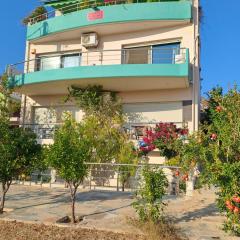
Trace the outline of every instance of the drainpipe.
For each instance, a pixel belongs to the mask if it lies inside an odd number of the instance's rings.
[[[200,81],[198,70],[195,65],[198,64],[198,60],[199,54],[198,50],[199,30],[199,9],[198,11],[199,4],[199,0],[192,0],[193,9],[195,14],[195,10],[196,8],[196,17],[194,13],[193,17],[194,31],[194,49],[193,68],[193,84],[192,88],[193,110],[193,131],[197,131],[196,120],[197,118],[199,122],[199,117],[196,117],[196,103],[198,103],[199,99],[196,99],[196,95],[195,90],[199,91],[199,81],[197,84],[196,80]],[[196,176],[195,173],[196,169],[189,172],[189,179],[186,183],[186,196],[188,197],[192,197],[193,195],[194,188]]]
[[[192,92],[193,104],[193,131],[195,131],[197,130],[196,123],[196,103],[200,100],[196,100],[196,95],[195,91],[198,90],[199,92],[199,84],[201,83],[196,83],[196,81],[197,77],[199,82],[200,80],[200,79],[198,75],[199,74],[197,69],[195,67],[198,62],[198,50],[199,34],[199,11],[198,13],[199,0],[193,0],[192,3],[193,3],[193,7],[196,8],[196,17],[195,15],[193,16],[194,26],[194,49],[193,68],[193,88]],[[197,22],[198,24],[196,27]]]

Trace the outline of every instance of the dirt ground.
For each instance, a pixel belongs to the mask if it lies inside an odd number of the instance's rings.
[[[102,231],[91,229],[78,228],[70,227],[66,227],[48,226],[41,224],[34,224],[18,223],[14,221],[10,222],[0,221],[0,240],[146,240],[145,236],[134,234],[127,234],[117,233],[106,231]]]

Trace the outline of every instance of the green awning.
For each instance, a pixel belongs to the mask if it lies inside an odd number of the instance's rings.
[[[49,6],[56,8],[59,8],[67,5],[72,4],[83,1],[81,0],[55,0],[51,1],[46,1],[44,4],[44,5]]]

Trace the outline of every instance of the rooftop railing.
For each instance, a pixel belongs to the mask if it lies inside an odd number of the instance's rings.
[[[64,15],[69,13],[78,11],[89,8],[96,8],[102,6],[107,6],[121,4],[143,3],[150,2],[167,2],[167,1],[171,2],[176,1],[174,2],[185,1],[191,1],[189,0],[156,0],[152,1],[146,0],[86,0],[88,1],[83,1],[67,5],[62,7],[55,10],[49,11],[45,13],[32,18],[30,18],[29,23],[31,25],[57,16]]]
[[[14,64],[8,66],[8,76],[13,76],[18,75],[22,73],[28,73],[48,70],[84,66],[110,65],[129,64],[181,64],[187,62],[187,49],[183,48],[165,48],[161,49],[153,48],[149,47],[115,50],[104,50],[94,51],[78,52],[66,53],[58,55],[46,55],[38,56],[37,58],[22,62]]]

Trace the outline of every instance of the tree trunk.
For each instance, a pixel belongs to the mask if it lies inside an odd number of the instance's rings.
[[[2,182],[2,192],[1,196],[0,209],[0,214],[3,214],[5,203],[5,199],[7,191],[8,191],[12,181],[8,181],[6,182]]]
[[[125,182],[123,180],[122,187],[122,192],[126,191],[125,190]]]
[[[0,214],[3,214],[4,207],[5,203],[5,199],[6,193],[7,192],[3,191],[1,196],[0,209]]]
[[[72,202],[71,204],[71,208],[72,222],[75,223],[76,223],[75,208],[76,194],[78,186],[75,185],[70,183],[69,185],[71,194],[71,198]]]
[[[71,208],[72,212],[72,222],[75,223],[76,223],[75,209],[75,199],[76,201],[75,196],[72,196],[72,205],[71,206],[72,210]]]

